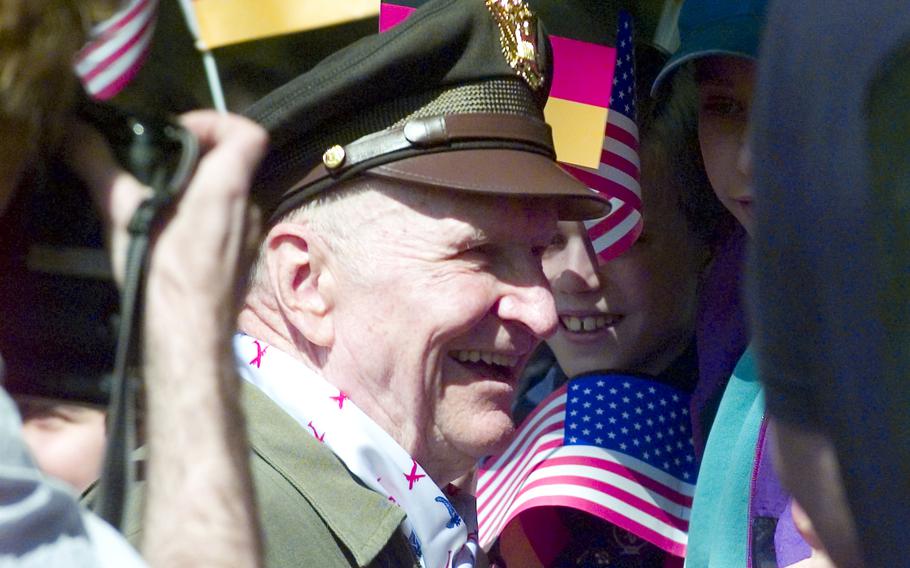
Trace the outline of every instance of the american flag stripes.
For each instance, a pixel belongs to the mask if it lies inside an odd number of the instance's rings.
[[[634,51],[632,18],[626,11],[620,11],[618,24],[615,68],[600,163],[597,169],[586,168],[565,164],[565,168],[583,183],[609,197],[612,207],[610,214],[603,218],[585,222],[594,249],[600,259],[607,261],[619,255],[635,242],[642,230],[640,178],[640,165],[638,153],[638,130],[636,121]]]
[[[691,426],[688,414],[689,396],[667,385],[639,376],[615,375],[587,375],[572,380],[549,396],[523,423],[509,448],[500,455],[488,458],[480,468],[477,487],[479,538],[481,546],[488,548],[512,520],[525,511],[540,507],[558,506],[575,508],[597,516],[677,556],[685,555],[689,517],[697,469],[691,438]]]
[[[113,16],[92,29],[92,39],[75,57],[75,70],[88,94],[98,100],[107,100],[119,93],[136,75],[148,54],[155,27],[158,0],[131,0]]]

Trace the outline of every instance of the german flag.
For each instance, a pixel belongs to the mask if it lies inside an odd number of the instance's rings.
[[[341,2],[317,0],[182,0],[191,7],[198,23],[199,39],[206,50],[257,39],[320,28],[369,17],[375,17],[378,11],[376,0],[345,0]]]
[[[550,35],[554,59],[554,74],[548,103],[545,109],[545,118],[552,128],[558,161],[596,169],[600,162],[616,57],[613,34],[616,25],[602,25],[594,19],[586,18],[576,10],[560,10],[559,3],[549,2],[542,5],[535,13],[541,13]],[[382,2],[380,10],[380,31],[385,31],[407,18],[425,0],[395,0],[390,2]]]

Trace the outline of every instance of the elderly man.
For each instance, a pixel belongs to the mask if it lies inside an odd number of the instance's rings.
[[[552,238],[558,218],[581,219],[605,214],[606,202],[560,170],[553,160],[552,138],[541,114],[549,82],[549,45],[530,11],[518,1],[448,0],[429,2],[393,31],[351,45],[255,105],[248,113],[267,127],[275,143],[253,191],[271,218],[234,343],[242,373],[253,386],[248,407],[256,478],[266,532],[268,561],[273,565],[421,565],[434,568],[473,565],[477,547],[471,533],[472,506],[463,507],[446,486],[508,440],[513,430],[510,409],[519,372],[539,340],[554,331],[557,321],[539,257]]]
[[[256,104],[247,114],[267,127],[273,144],[252,190],[270,221],[233,343],[241,373],[250,385],[246,393],[254,479],[265,531],[267,563],[272,566],[472,566],[476,556],[471,504],[462,505],[445,487],[507,441],[514,430],[509,411],[519,372],[540,339],[552,333],[558,322],[539,258],[555,232],[557,218],[580,219],[605,215],[607,202],[563,172],[555,163],[551,135],[541,113],[549,87],[550,59],[547,38],[528,9],[518,0],[431,1],[392,31],[353,44]]]

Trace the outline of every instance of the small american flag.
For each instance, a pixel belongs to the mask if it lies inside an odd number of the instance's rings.
[[[605,262],[620,255],[634,243],[642,231],[640,172],[638,149],[639,136],[636,120],[634,51],[632,18],[626,11],[620,11],[618,22],[616,60],[600,165],[597,170],[564,164],[565,169],[582,182],[610,198],[612,210],[605,218],[585,222],[589,237],[599,258]]]
[[[500,455],[488,458],[479,469],[477,496],[480,545],[488,549],[510,522],[522,512],[539,507],[561,506],[574,508],[599,517],[677,556],[685,556],[688,526],[697,468],[691,436],[688,395],[670,386],[640,376],[596,374],[574,379],[550,395],[523,423],[509,448]]]
[[[94,28],[91,33],[92,39],[76,56],[74,67],[87,93],[94,98],[104,100],[112,98],[124,88],[136,75],[147,57],[155,27],[158,0],[129,0],[117,13]]]

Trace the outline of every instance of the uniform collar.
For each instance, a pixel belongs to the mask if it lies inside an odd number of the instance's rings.
[[[246,412],[251,449],[281,475],[306,499],[360,566],[368,566],[394,536],[405,516],[403,511],[375,492],[361,485],[334,454],[322,445],[256,387],[242,380],[244,408]],[[337,500],[340,495],[344,496],[346,503],[344,508],[339,508]],[[349,515],[350,510],[358,511],[356,518]]]

